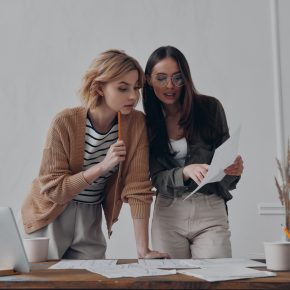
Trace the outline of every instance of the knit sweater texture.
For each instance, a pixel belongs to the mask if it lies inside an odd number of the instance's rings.
[[[55,220],[65,209],[70,201],[78,194],[89,186],[83,175],[84,142],[85,138],[86,119],[88,111],[85,107],[74,107],[76,108],[66,109],[58,114],[53,120],[47,135],[40,168],[38,176],[33,181],[30,189],[25,199],[21,210],[24,227],[26,233],[31,233],[44,227]],[[137,219],[148,219],[150,214],[150,208],[153,194],[152,187],[149,177],[148,154],[148,142],[144,116],[141,112],[134,110],[128,115],[121,115],[121,125],[122,139],[126,146],[126,159],[119,165],[119,169],[108,180],[105,189],[105,198],[102,204],[108,229],[109,237],[112,232],[112,225],[117,221],[123,202],[128,202],[130,206],[132,218]]]

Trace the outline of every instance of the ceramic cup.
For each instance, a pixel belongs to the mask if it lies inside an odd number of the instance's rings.
[[[49,238],[47,237],[35,237],[31,238],[25,238],[23,239],[23,243],[26,253],[29,262],[41,262],[46,261],[48,256],[48,252]]]
[[[290,242],[265,242],[264,245],[266,262],[267,266],[267,269],[277,271],[289,271],[290,269]]]

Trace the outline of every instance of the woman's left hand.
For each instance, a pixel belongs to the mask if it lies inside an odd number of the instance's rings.
[[[160,259],[165,258],[170,259],[170,257],[168,253],[162,253],[157,251],[151,250],[149,249],[147,253],[141,257],[138,258],[145,259]]]
[[[243,163],[242,157],[240,155],[235,159],[234,163],[229,166],[224,170],[225,174],[230,175],[236,176],[240,176],[242,173],[244,168]]]

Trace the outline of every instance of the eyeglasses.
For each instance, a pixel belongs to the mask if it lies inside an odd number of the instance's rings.
[[[164,87],[168,85],[169,80],[171,80],[172,84],[176,87],[180,87],[184,85],[184,80],[181,73],[177,73],[172,76],[171,77],[165,74],[157,74],[152,76],[153,80],[153,82],[157,85],[161,87]]]

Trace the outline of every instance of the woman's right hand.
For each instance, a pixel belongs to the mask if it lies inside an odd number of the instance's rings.
[[[184,167],[183,172],[184,181],[186,181],[190,178],[194,181],[199,185],[202,181],[207,173],[209,166],[208,164],[191,164]]]
[[[171,259],[170,255],[167,253],[163,253],[161,252],[148,249],[148,251],[145,255],[141,256],[138,257],[141,259]]]
[[[116,165],[125,160],[126,152],[126,148],[124,143],[122,140],[118,140],[117,142],[111,145],[103,161],[100,162],[100,164],[104,172],[107,172],[114,168]]]
[[[123,141],[117,141],[117,142],[111,145],[104,159],[99,163],[92,166],[83,172],[84,179],[90,184],[95,180],[101,176],[105,174],[116,166],[116,165],[125,160],[126,153],[126,149],[125,145]]]

